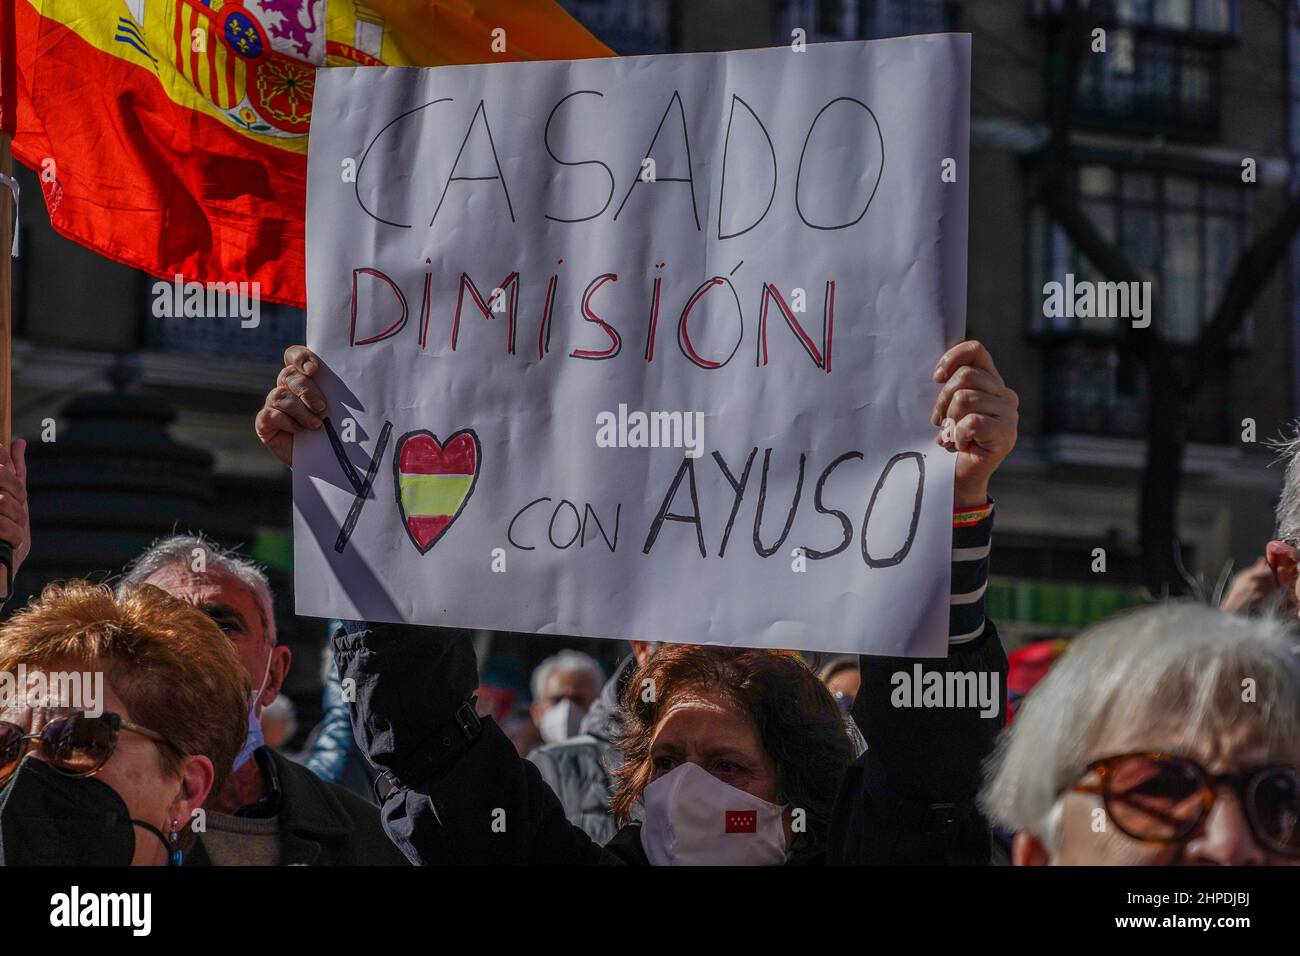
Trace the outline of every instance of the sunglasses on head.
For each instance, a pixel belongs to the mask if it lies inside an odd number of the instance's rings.
[[[114,753],[121,730],[132,731],[179,753],[161,734],[125,720],[119,714],[106,712],[96,718],[78,711],[52,718],[37,733],[29,734],[22,727],[7,721],[0,721],[0,786],[14,774],[30,746],[35,747],[44,761],[53,768],[69,776],[84,777],[95,775],[108,761]]]
[[[1300,857],[1300,766],[1270,765],[1228,774],[1211,774],[1192,759],[1172,754],[1144,752],[1109,757],[1089,763],[1084,775],[1096,774],[1098,783],[1077,783],[1069,790],[1100,795],[1109,819],[1126,835],[1144,842],[1170,844],[1185,842],[1198,828],[1214,804],[1221,789],[1227,787],[1237,796],[1257,844],[1283,856]]]

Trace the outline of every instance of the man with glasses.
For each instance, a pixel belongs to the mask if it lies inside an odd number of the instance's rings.
[[[1300,655],[1287,627],[1277,620],[1245,618],[1190,604],[1147,608],[1112,619],[1081,635],[1027,700],[1000,744],[981,801],[994,823],[1015,834],[1011,856],[1015,864],[1171,865],[1176,864],[1277,865],[1300,863]]]

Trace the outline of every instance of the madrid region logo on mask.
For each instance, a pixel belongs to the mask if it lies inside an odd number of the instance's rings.
[[[685,762],[649,784],[642,795],[645,811],[640,837],[644,851],[652,865],[771,865],[784,863],[788,855],[784,821],[785,809],[725,783],[695,763]]]
[[[725,814],[724,832],[729,834],[734,833],[756,833],[758,825],[758,814],[756,810],[727,810]]]

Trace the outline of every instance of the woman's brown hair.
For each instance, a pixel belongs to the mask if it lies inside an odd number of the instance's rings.
[[[104,680],[128,707],[131,720],[162,735],[168,744],[157,748],[162,769],[169,774],[179,774],[182,756],[207,755],[214,767],[213,794],[219,792],[248,733],[249,679],[228,639],[206,614],[152,586],[143,586],[119,598],[106,586],[76,581],[46,587],[39,597],[0,626],[0,671],[14,672],[18,666],[65,667],[70,665],[104,673]]]
[[[731,702],[755,724],[764,747],[777,767],[780,801],[807,812],[807,840],[815,846],[823,841],[840,779],[854,755],[843,715],[827,689],[803,663],[789,655],[767,651],[688,645],[664,645],[626,684],[620,701],[629,721],[618,742],[625,760],[614,773],[617,781],[610,809],[619,827],[630,821],[633,809],[653,776],[651,743],[660,719],[680,696],[688,693],[717,695]]]

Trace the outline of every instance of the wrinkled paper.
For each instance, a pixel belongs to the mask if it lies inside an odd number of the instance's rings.
[[[931,36],[737,52],[443,67],[334,69],[318,73],[310,145],[307,224],[308,344],[322,359],[329,428],[296,438],[294,482],[297,613],[565,635],[882,654],[943,655],[948,617],[953,455],[933,443],[934,364],[965,328],[970,38]]]

